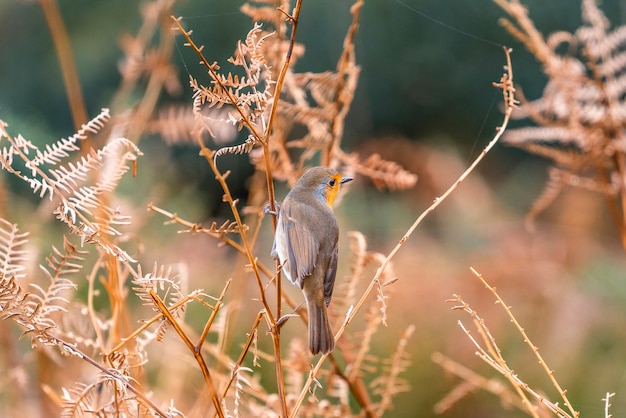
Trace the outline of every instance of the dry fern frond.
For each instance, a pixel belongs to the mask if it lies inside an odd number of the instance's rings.
[[[526,149],[531,152],[550,159],[558,170],[581,180],[578,184],[599,185],[596,190],[607,196],[613,220],[620,232],[623,243],[626,249],[626,208],[622,207],[622,197],[607,193],[608,190],[625,190],[626,156],[623,145],[626,139],[626,107],[623,102],[626,97],[626,25],[611,31],[609,21],[599,8],[596,0],[582,0],[583,25],[573,33],[561,31],[551,35],[545,41],[528,16],[528,11],[516,0],[494,0],[517,22],[504,21],[505,28],[528,48],[544,66],[543,70],[549,78],[541,98],[533,101],[524,100],[518,116],[530,118],[538,126],[509,130],[504,136],[505,143]],[[530,218],[534,217],[550,203],[555,195],[555,180],[551,177],[544,193],[533,206]]]
[[[549,170],[549,178],[540,195],[536,198],[526,216],[527,218],[527,224],[531,229],[537,215],[542,212],[553,203],[566,185],[562,177],[563,172],[555,168]]]
[[[200,85],[192,77],[190,84],[194,93],[194,112],[202,124],[212,134],[212,129],[204,120],[202,110],[206,105],[210,108],[220,108],[225,105],[228,110],[226,122],[240,130],[244,125],[258,128],[261,132],[265,130],[266,121],[264,115],[271,105],[273,80],[262,53],[263,45],[272,34],[262,32],[261,25],[255,24],[246,37],[244,42],[239,42],[234,55],[227,60],[243,73],[240,75],[229,72],[225,74],[219,73],[220,68],[216,63],[208,67],[212,80],[212,86],[208,87]],[[254,130],[248,137],[245,143],[237,146],[223,148],[218,151],[215,156],[227,153],[248,153],[261,139]]]
[[[187,295],[186,292],[187,283],[183,276],[179,274],[172,274],[172,267],[159,266],[155,263],[151,273],[143,275],[139,266],[137,278],[133,279],[133,290],[145,306],[150,306],[154,312],[163,313],[162,309],[167,309],[171,318],[183,318],[187,303],[202,296],[201,291],[194,291]],[[162,317],[158,328],[156,332],[156,340],[161,342],[168,329],[168,321],[166,317]],[[158,301],[154,300],[158,297]]]
[[[153,300],[149,293],[152,292],[164,294],[164,298],[160,298],[169,306],[172,306],[184,298],[184,293],[181,284],[180,277],[176,274],[172,274],[172,267],[159,266],[155,263],[151,272],[143,275],[140,268],[138,272],[139,277],[133,280],[134,285],[133,290],[146,306],[151,306],[155,312],[160,312],[160,309],[154,305]],[[171,311],[174,316],[179,317],[184,310],[184,304],[177,309]]]
[[[191,109],[186,106],[168,106],[160,109],[155,117],[148,122],[145,129],[146,133],[157,134],[161,136],[165,143],[169,145],[191,143],[195,142],[195,138],[190,133],[199,129],[199,124],[196,117]]]
[[[6,130],[6,124],[0,124],[0,137],[6,138],[10,145],[2,149],[0,162],[3,168],[27,182],[34,193],[38,193],[40,198],[48,197],[60,201],[54,212],[57,218],[67,224],[72,232],[80,235],[83,243],[95,243],[108,253],[127,261],[132,261],[131,257],[118,247],[104,239],[104,235],[120,235],[115,226],[124,224],[128,221],[117,210],[110,208],[102,196],[114,190],[122,176],[134,165],[141,152],[134,143],[125,138],[114,138],[100,150],[94,151],[76,161],[61,165],[61,161],[70,157],[69,151],[78,151],[75,141],[86,138],[86,134],[98,132],[109,118],[108,109],[103,109],[101,113],[82,127],[78,133],[67,139],[63,139],[48,147],[43,152],[37,147],[20,136],[12,138]],[[18,156],[30,174],[23,173],[12,156]],[[94,185],[86,185],[94,175],[98,178]],[[36,157],[31,159],[29,155],[31,151],[35,151]]]
[[[170,220],[165,223],[177,223],[189,228],[179,232],[200,233],[205,233],[214,237],[218,238],[232,246],[236,247],[239,245],[225,236],[228,234],[239,234],[242,232],[248,231],[249,227],[245,223],[241,229],[236,221],[225,220],[220,226],[214,220],[209,227],[205,227],[199,224],[193,223],[181,218],[177,214],[169,212],[150,203],[147,209],[163,215],[170,219]]]
[[[243,4],[240,9],[242,13],[249,16],[254,22],[262,22],[260,21],[271,23],[276,28],[285,29],[285,15],[278,10],[288,11],[290,6],[290,0],[252,0]]]
[[[27,260],[28,252],[22,248],[28,243],[28,233],[19,232],[18,226],[9,222],[4,219],[0,218],[0,274],[4,277],[13,277],[19,280],[25,278],[25,268],[24,264]]]
[[[57,345],[59,342],[48,334],[48,330],[56,325],[53,322],[40,314],[40,303],[41,299],[23,291],[16,281],[14,277],[0,277],[0,319],[10,319],[16,322],[23,330],[22,336],[30,336],[33,347],[38,342],[48,345]]]
[[[26,167],[34,170],[34,168],[44,164],[55,165],[59,163],[63,160],[71,156],[72,153],[79,151],[79,147],[76,145],[79,140],[84,140],[88,138],[88,134],[94,135],[101,131],[110,118],[109,109],[102,109],[101,113],[87,123],[82,125],[81,129],[75,134],[66,139],[62,139],[52,144],[46,144],[46,148],[43,152],[36,148],[36,157],[26,162]],[[33,177],[36,173],[32,171]]]
[[[56,279],[63,278],[69,275],[79,272],[82,268],[82,263],[85,259],[83,256],[88,252],[79,250],[76,245],[71,243],[65,235],[63,238],[63,253],[54,246],[52,248],[52,252],[45,260],[47,267],[40,265],[40,267],[51,281]]]
[[[371,345],[375,335],[379,330],[381,322],[381,317],[375,304],[372,304],[365,314],[365,328],[361,331],[356,332],[348,337],[348,346],[344,351],[349,367],[347,367],[346,374],[348,381],[352,382],[363,378],[367,375],[376,374],[380,358],[371,353]]]
[[[80,140],[85,140],[88,133],[95,134],[101,130],[110,117],[109,109],[102,109],[101,113],[86,124],[83,124],[81,128],[77,133],[66,139],[62,139],[52,144],[46,144],[46,148],[43,152],[37,147],[20,135],[14,138],[11,137],[6,130],[7,124],[0,120],[0,139],[3,137],[9,141],[10,147],[2,147],[2,157],[0,161],[4,169],[17,175],[24,179],[29,178],[13,168],[13,155],[19,155],[24,162],[27,169],[31,170],[31,176],[37,176],[36,167],[44,164],[55,165],[72,154],[69,153],[78,151],[79,147],[75,144]],[[32,152],[36,154],[34,158],[27,157]]]
[[[336,70],[319,73],[293,73],[285,64],[286,55],[291,66],[304,50],[292,38],[287,36],[287,23],[293,23],[292,33],[298,22],[288,14],[289,1],[258,0],[249,2],[242,7],[243,12],[251,17],[255,23],[244,42],[240,42],[234,54],[228,61],[243,73],[220,72],[220,66],[216,63],[210,64],[202,54],[202,48],[192,43],[189,32],[184,32],[177,19],[177,25],[209,71],[212,79],[211,87],[202,86],[192,77],[190,84],[194,92],[194,110],[205,130],[210,132],[214,129],[216,121],[204,120],[200,113],[207,107],[229,109],[225,121],[240,129],[246,127],[250,131],[244,143],[222,148],[215,153],[215,157],[228,153],[248,153],[258,172],[271,171],[276,179],[294,182],[310,160],[321,154],[321,165],[338,166],[339,145],[343,134],[344,122],[352,101],[358,80],[359,68],[355,62],[354,39],[358,26],[362,1],[357,1],[351,8],[353,20],[344,40],[344,50],[338,60]],[[290,134],[297,125],[305,127],[305,134],[297,138],[291,138]],[[279,83],[276,88],[280,90],[280,105],[276,107],[273,88],[274,80]],[[253,151],[260,143],[263,147],[263,157]],[[259,22],[264,22],[270,31],[262,28]]]
[[[93,410],[94,396],[93,392],[99,389],[100,384],[99,382],[88,385],[78,382],[74,387],[69,390],[63,390],[63,411],[61,415],[63,417],[72,418],[70,417],[85,415]]]
[[[36,304],[35,314],[33,320],[40,324],[45,324],[51,328],[56,326],[52,315],[59,312],[67,312],[67,309],[62,305],[67,305],[70,303],[68,298],[62,294],[70,291],[74,291],[77,287],[75,283],[68,279],[58,277],[52,279],[48,287],[45,289],[34,283],[30,283],[30,287],[36,290],[29,294],[31,298],[32,302]]]
[[[398,164],[392,161],[387,161],[382,159],[379,154],[373,154],[364,161],[358,161],[357,155],[350,155],[346,156],[345,161],[352,170],[369,178],[378,190],[387,189],[392,191],[410,189],[417,183],[418,176],[406,170]]]
[[[288,179],[291,184],[295,183],[298,174],[308,165],[309,161],[321,155],[321,165],[338,165],[337,155],[344,128],[344,121],[350,107],[358,81],[359,69],[355,62],[354,47],[354,35],[358,26],[359,12],[362,2],[357,1],[351,10],[353,14],[353,21],[344,40],[344,50],[337,63],[337,68],[333,71],[297,73],[286,71],[280,97],[269,143],[270,154],[264,153],[263,159],[256,156],[252,161],[258,171],[265,171],[268,163],[277,179]],[[251,12],[253,19],[268,19],[273,22],[280,21],[280,26],[276,28],[276,36],[271,39],[265,52],[268,65],[273,69],[281,68],[285,53],[290,52],[292,58],[291,65],[303,51],[298,44],[291,44],[284,34],[286,8],[271,12],[266,6],[261,7],[262,13],[254,14],[257,8],[250,6],[245,9]],[[293,132],[297,131],[298,126],[304,128],[304,134],[294,137]],[[273,13],[270,18],[267,13]]]
[[[241,144],[235,146],[225,147],[218,149],[215,153],[215,158],[216,158],[222,155],[229,154],[249,154],[258,142],[254,135],[249,135],[245,142]]]
[[[13,277],[5,276],[0,276],[0,312],[2,312],[4,318],[4,314],[11,305],[11,303],[15,301],[21,293],[21,287],[17,284],[17,280]]]
[[[382,253],[367,250],[367,243],[364,235],[358,231],[349,231],[348,235],[350,239],[350,276],[337,285],[336,294],[333,305],[335,311],[344,312],[348,311],[355,302],[356,288],[364,273],[366,267],[372,264],[382,267],[385,257]],[[381,279],[377,283],[378,294],[377,298],[380,303],[380,313],[382,321],[386,326],[386,299],[389,297],[383,294],[383,288],[395,282],[395,275],[392,263],[388,263],[383,270],[381,274]]]
[[[30,287],[34,289],[30,296],[37,306],[37,313],[34,320],[40,323],[44,323],[51,327],[56,326],[52,316],[56,313],[63,313],[68,311],[65,306],[70,303],[69,298],[62,294],[76,290],[77,286],[68,276],[77,273],[82,269],[83,255],[88,253],[85,251],[81,251],[64,236],[64,241],[63,252],[59,251],[56,247],[52,247],[53,253],[46,257],[46,261],[47,267],[40,265],[40,267],[47,277],[49,281],[49,285],[45,289],[41,286],[35,283],[29,283]]]
[[[199,104],[196,110],[187,106],[169,106],[161,108],[156,117],[149,121],[146,127],[146,132],[160,135],[166,144],[170,145],[191,143],[195,144],[196,139],[192,133],[203,128],[208,131],[216,144],[221,145],[232,142],[236,136],[236,129],[228,119],[228,110],[224,108],[220,109],[214,108],[201,109]]]
[[[143,405],[140,399],[127,391],[128,384],[131,379],[116,369],[111,369],[109,373],[100,375],[98,380],[90,384],[77,383],[72,389],[63,391],[63,409],[61,415],[63,417],[87,416],[91,415],[98,416],[127,416],[125,411],[136,411],[142,414],[147,414],[153,411]]]
[[[288,14],[292,6],[290,0],[252,0],[243,4],[240,9],[242,13],[250,17],[253,22],[258,23],[263,23],[263,26],[267,28],[263,35],[274,31],[277,35],[271,39],[273,40],[264,44],[262,52],[264,57],[268,64],[268,68],[274,73],[272,78],[276,79],[282,63],[289,51],[291,51],[290,61],[292,66],[296,63],[297,59],[301,57],[304,53],[304,46],[294,42],[293,45],[287,35],[288,29],[288,23],[291,23]]]
[[[126,33],[121,37],[119,43],[123,53],[123,57],[118,66],[119,71],[122,77],[122,87],[119,91],[126,93],[130,86],[134,86],[140,78],[145,77],[158,70],[165,81],[165,85],[170,92],[175,92],[180,86],[177,73],[170,60],[162,59],[162,45],[155,47],[153,41],[163,17],[171,14],[172,0],[153,2],[143,4],[140,10],[142,17],[142,26],[135,36]]]
[[[285,122],[285,126],[292,130],[295,126],[300,125],[306,127],[306,134],[299,138],[295,138],[286,142],[286,135],[277,138],[284,146],[302,151],[296,165],[301,166],[316,155],[312,151],[328,153],[329,149],[333,148],[332,156],[322,160],[322,164],[331,165],[336,163],[339,140],[343,134],[343,124],[355,92],[360,69],[355,63],[353,54],[348,54],[338,65],[339,69],[335,71],[327,71],[320,73],[310,73],[293,74],[286,82],[284,92],[284,98],[279,109],[279,114]]]
[[[393,397],[402,392],[406,392],[410,390],[410,386],[406,380],[400,377],[400,374],[404,373],[410,365],[408,358],[407,347],[408,341],[416,328],[411,324],[405,331],[399,340],[394,353],[389,359],[384,360],[385,366],[382,371],[381,375],[373,380],[370,385],[373,389],[373,393],[380,396],[380,400],[376,406],[377,416],[381,416],[392,407],[393,403],[392,401]]]

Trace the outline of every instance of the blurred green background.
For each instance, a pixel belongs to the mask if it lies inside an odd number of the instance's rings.
[[[456,382],[430,361],[430,352],[440,351],[492,376],[491,372],[474,357],[472,347],[455,324],[460,315],[442,302],[458,291],[473,297],[485,316],[494,315],[494,327],[515,361],[535,366],[518,337],[467,268],[472,265],[492,279],[511,301],[528,331],[535,335],[548,360],[561,375],[576,407],[589,416],[601,416],[604,393],[615,392],[613,416],[626,415],[626,357],[626,300],[623,253],[599,196],[568,194],[541,219],[535,235],[524,229],[524,215],[541,189],[545,176],[546,162],[518,150],[498,145],[454,199],[440,207],[420,228],[396,259],[400,290],[391,296],[402,301],[390,309],[390,328],[380,335],[381,353],[409,322],[418,325],[411,341],[413,366],[407,373],[413,392],[399,395],[392,417],[433,416],[432,407]],[[502,74],[505,59],[501,45],[512,46],[515,80],[528,98],[539,98],[546,80],[537,61],[496,22],[504,14],[492,1],[429,0],[365,1],[356,42],[356,58],[361,70],[358,88],[346,125],[343,148],[350,151],[379,142],[377,150],[391,147],[382,140],[408,137],[420,159],[412,161],[410,152],[402,163],[421,174],[415,190],[394,194],[376,191],[364,184],[354,186],[338,211],[343,229],[358,229],[369,235],[371,248],[386,253],[416,217],[435,197],[445,190],[485,146],[501,122],[501,92],[491,86]],[[55,51],[39,5],[35,2],[4,0],[0,3],[0,118],[10,124],[10,130],[40,144],[73,134],[74,130]],[[125,0],[60,1],[59,5],[71,40],[90,117],[109,104],[121,80],[117,68],[121,55],[118,40],[123,33],[135,33],[140,24],[139,3]],[[209,168],[193,147],[167,147],[154,137],[139,143],[146,156],[140,163],[140,195],[128,183],[123,190],[145,204],[151,194],[168,193],[170,206],[197,222],[224,214]],[[322,71],[335,68],[350,17],[348,0],[304,0],[297,42],[305,44],[306,54],[297,64],[296,71]],[[252,25],[239,11],[240,1],[226,0],[181,1],[174,7],[210,59],[223,62]],[[569,0],[527,0],[532,20],[545,34],[558,30],[573,31],[581,25],[580,2]],[[457,417],[524,416],[502,407],[494,396],[478,392],[444,415]],[[178,97],[161,96],[161,103],[191,103],[191,92],[186,84],[190,73],[199,77],[204,71],[193,54],[178,37],[174,56],[184,89]],[[228,157],[223,164],[236,167],[235,195],[246,198],[245,178],[252,170],[245,157]],[[604,0],[600,6],[616,27],[626,19],[626,1]],[[176,237],[169,243],[190,250],[200,240],[203,246],[215,246],[205,238]],[[31,205],[36,201],[22,184],[9,180],[16,195],[23,195]],[[149,221],[156,242],[172,230],[156,232],[162,219]],[[532,371],[528,379],[548,388],[541,371]],[[15,200],[8,205],[9,214],[17,215],[23,204]],[[287,191],[279,185],[279,198]],[[164,251],[174,263],[177,258]]]
[[[469,3],[449,0],[405,1],[366,1],[356,42],[356,58],[362,69],[358,89],[346,126],[345,139],[346,148],[356,147],[361,139],[390,134],[403,135],[415,141],[452,142],[470,159],[478,153],[501,120],[499,92],[490,86],[499,79],[505,59],[500,45],[512,46],[516,80],[530,99],[540,96],[545,80],[536,61],[496,23],[503,13],[493,2],[482,0]],[[0,109],[13,128],[28,137],[62,137],[73,131],[56,54],[40,8],[35,2],[3,1],[0,8]],[[120,81],[117,65],[121,56],[118,40],[123,33],[134,33],[140,24],[139,3],[120,0],[82,2],[59,1],[72,43],[89,114],[93,115],[108,105]],[[344,0],[318,0],[304,2],[298,40],[306,46],[306,53],[295,68],[299,71],[321,71],[334,68],[350,18],[349,9],[351,2]],[[222,61],[232,53],[235,44],[250,28],[249,19],[238,11],[241,1],[224,0],[198,1],[177,2],[175,10],[194,31],[194,38],[205,46],[208,56]],[[581,23],[580,3],[569,0],[551,1],[532,0],[525,2],[537,27],[546,33],[556,30],[574,31]],[[179,97],[162,97],[162,102],[188,103],[191,91],[186,84],[187,70],[196,77],[203,73],[192,52],[183,47],[180,37],[174,59],[179,67],[184,91]],[[505,147],[485,164],[500,172],[521,154]],[[619,24],[626,8],[624,1],[603,1],[602,8],[615,24]]]
[[[469,3],[449,0],[405,1],[366,1],[356,42],[357,62],[362,68],[358,89],[346,125],[344,148],[355,149],[362,139],[388,135],[401,135],[417,142],[453,144],[469,160],[477,155],[501,121],[501,94],[490,85],[499,79],[504,61],[501,45],[512,46],[516,81],[529,99],[540,96],[545,80],[538,64],[496,21],[504,14],[493,2],[483,0]],[[35,2],[4,1],[0,6],[0,110],[13,129],[30,138],[58,138],[72,133],[71,119],[57,59],[40,7]],[[134,33],[141,21],[138,2],[111,0],[85,3],[66,1],[58,2],[72,42],[89,115],[93,115],[108,105],[121,80],[117,68],[121,55],[118,40],[123,33]],[[304,2],[298,40],[306,46],[306,53],[296,66],[296,71],[322,71],[335,68],[350,17],[347,0],[317,0]],[[249,19],[238,11],[241,1],[224,0],[198,1],[177,2],[175,10],[194,31],[194,38],[205,46],[208,55],[216,60],[222,60],[231,55],[235,44],[250,28]],[[580,3],[569,0],[542,1],[532,0],[525,2],[537,27],[546,33],[556,30],[574,31],[581,23]],[[189,103],[191,93],[186,81],[189,73],[200,77],[204,73],[192,52],[183,46],[180,37],[174,59],[178,64],[184,91],[177,97],[161,97],[162,102]],[[490,171],[494,180],[505,181],[512,165],[529,156],[516,150],[500,147],[481,169]],[[615,25],[620,23],[626,7],[622,0],[602,1],[602,8]]]

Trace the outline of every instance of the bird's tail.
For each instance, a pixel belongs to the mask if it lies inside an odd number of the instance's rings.
[[[313,355],[320,353],[327,354],[331,352],[334,348],[334,335],[328,319],[326,306],[323,300],[318,303],[315,300],[307,301],[308,320],[309,340],[309,348]]]

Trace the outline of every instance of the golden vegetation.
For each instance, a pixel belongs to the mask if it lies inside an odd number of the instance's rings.
[[[383,326],[395,320],[389,314],[390,298],[404,278],[394,266],[394,258],[423,220],[453,193],[501,138],[555,160],[547,189],[530,214],[539,212],[563,186],[574,184],[599,190],[608,197],[615,220],[624,238],[621,130],[621,68],[613,51],[623,39],[622,31],[608,32],[608,24],[593,1],[584,0],[585,27],[575,34],[557,33],[544,42],[518,1],[497,1],[519,25],[506,21],[505,26],[540,59],[550,79],[543,98],[521,104],[522,112],[543,127],[506,130],[517,103],[509,49],[503,77],[493,85],[502,90],[505,114],[499,130],[476,160],[417,218],[387,254],[369,249],[363,232],[349,231],[348,275],[338,282],[331,311],[337,344],[333,353],[312,358],[301,339],[284,340],[278,320],[286,315],[299,322],[299,306],[282,287],[278,266],[264,264],[271,241],[261,242],[261,225],[276,223],[264,215],[263,205],[275,206],[274,181],[294,183],[308,166],[321,164],[340,167],[344,174],[368,177],[377,188],[395,191],[413,188],[418,177],[397,163],[375,154],[365,156],[342,149],[345,120],[353,100],[359,74],[354,46],[363,0],[356,0],[334,71],[295,73],[292,66],[304,53],[304,46],[296,43],[301,1],[253,0],[240,9],[252,19],[252,27],[225,63],[217,63],[195,40],[184,19],[172,17],[173,1],[156,1],[143,7],[143,25],[136,36],[123,37],[122,81],[110,107],[82,125],[74,135],[42,147],[11,133],[8,124],[0,120],[1,168],[25,182],[39,198],[51,201],[41,207],[67,226],[62,249],[52,247],[39,271],[31,268],[33,239],[41,230],[34,224],[28,229],[0,218],[0,318],[17,324],[39,358],[37,379],[40,401],[28,412],[45,416],[283,416],[287,417],[391,415],[398,395],[409,390],[410,348],[420,330],[413,323],[394,330],[393,341],[384,345],[384,353],[374,349]],[[204,272],[216,294],[191,287],[184,267],[144,259],[134,225],[143,221],[127,214],[115,195],[121,180],[141,167],[140,139],[147,133],[157,133],[169,144],[194,143],[220,185],[232,218],[205,226],[178,215],[175,208],[149,203],[148,212],[199,238],[202,234],[239,255],[230,264],[209,253],[213,270]],[[446,412],[479,387],[532,416],[580,416],[553,371],[495,288],[474,271],[520,334],[561,401],[550,400],[543,390],[529,385],[512,369],[483,317],[458,294],[450,301],[473,320],[478,338],[460,323],[478,357],[503,376],[505,383],[485,376],[438,352],[432,359],[463,382],[434,406],[436,412]],[[157,108],[158,93],[180,89],[170,55],[179,38],[197,53],[203,67],[211,79],[207,86],[190,75],[193,98],[189,106]],[[218,169],[220,158],[228,153],[252,160],[255,170],[245,208],[227,182],[231,172]],[[13,398],[3,410],[10,415],[25,414],[30,392],[8,388]],[[31,365],[24,356],[2,384],[19,381]],[[586,62],[555,52],[563,42],[580,47]],[[148,82],[134,106],[127,105],[141,78]],[[50,28],[62,51],[66,47],[58,25]],[[72,106],[76,122],[83,117],[79,99]],[[610,416],[611,392],[605,396],[605,417]],[[206,136],[214,138],[215,150],[207,146]],[[239,312],[252,305],[252,316]],[[229,272],[216,271],[227,263]],[[45,1],[48,14],[54,2]]]

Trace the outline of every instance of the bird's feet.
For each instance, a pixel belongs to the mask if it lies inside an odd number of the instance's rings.
[[[269,204],[266,204],[263,211],[265,213],[263,214],[269,215],[278,216],[278,215],[280,211],[280,205],[275,200],[274,204],[275,210],[271,210],[271,208]]]
[[[276,328],[279,329],[286,323],[288,319],[292,317],[296,317],[301,316],[296,312],[302,307],[303,303],[301,303],[290,313],[284,315],[277,319],[276,324]]]
[[[282,316],[276,321],[276,325],[277,329],[279,329],[286,323],[289,318],[300,316],[296,313],[291,313]]]

